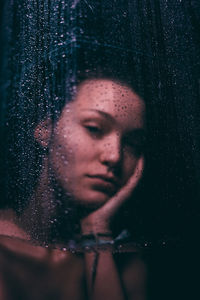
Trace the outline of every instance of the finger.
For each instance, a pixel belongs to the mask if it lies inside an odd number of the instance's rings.
[[[119,192],[115,195],[100,209],[105,217],[109,218],[112,215],[116,212],[126,199],[130,197],[133,191],[136,187],[142,176],[143,171],[144,167],[144,157],[142,156],[138,161],[138,162],[135,168],[134,173],[130,178],[125,186],[119,190]]]

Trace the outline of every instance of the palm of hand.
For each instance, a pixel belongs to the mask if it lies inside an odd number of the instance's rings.
[[[94,234],[106,232],[110,232],[110,223],[112,219],[116,213],[127,199],[128,199],[136,187],[142,176],[143,171],[144,167],[144,158],[142,155],[138,160],[138,161],[133,174],[129,179],[127,183],[112,197],[104,205],[93,212],[83,219],[81,223],[82,231],[83,234],[88,234],[92,233]]]

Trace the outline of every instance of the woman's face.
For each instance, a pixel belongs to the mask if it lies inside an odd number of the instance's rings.
[[[75,100],[65,106],[54,130],[51,142],[49,146],[49,163],[59,183],[65,191],[71,194],[73,199],[81,204],[92,206],[98,206],[103,204],[123,186],[134,172],[137,161],[141,154],[141,150],[144,133],[144,118],[145,108],[143,100],[128,87],[107,79],[87,80],[80,86]]]

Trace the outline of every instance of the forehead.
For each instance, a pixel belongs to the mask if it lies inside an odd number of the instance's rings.
[[[112,117],[114,124],[121,128],[140,128],[145,126],[145,117],[144,119],[145,108],[144,101],[129,87],[120,83],[111,80],[105,79],[96,79],[92,80],[88,80],[82,83],[79,87],[75,100],[66,105],[63,111],[61,118],[62,121],[70,116],[76,119],[89,114],[93,115],[97,110],[104,113]]]
[[[130,113],[130,114],[139,112],[144,109],[144,103],[142,99],[129,87],[111,80],[105,79],[99,79],[97,80],[91,80],[87,81],[80,86],[78,92],[76,99],[75,104],[78,109],[96,109],[101,110],[105,112],[112,113],[116,113],[122,110],[124,114]]]

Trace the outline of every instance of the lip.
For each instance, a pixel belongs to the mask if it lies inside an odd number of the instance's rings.
[[[97,174],[93,175],[93,174],[91,175],[87,175],[87,176],[89,179],[90,180],[92,189],[100,191],[106,194],[111,196],[112,195],[118,190],[118,186],[119,186],[117,179],[113,176],[109,176],[104,174]]]
[[[91,175],[87,176],[89,179],[90,180],[92,189],[102,192],[108,195],[111,195],[117,191],[117,185],[114,179],[103,175]]]
[[[112,185],[116,186],[118,183],[118,179],[117,181],[116,177],[112,176],[109,176],[105,174],[96,174],[94,175],[87,175],[89,178],[96,179],[103,182],[112,184]]]

